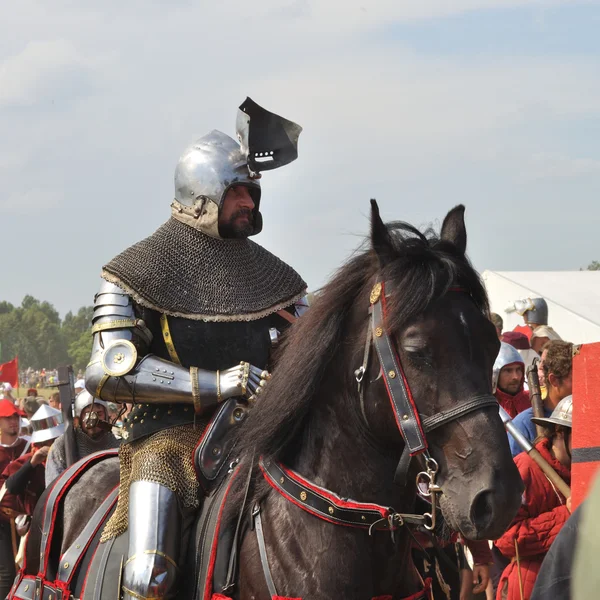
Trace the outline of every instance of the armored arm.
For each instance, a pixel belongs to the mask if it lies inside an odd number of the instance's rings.
[[[100,291],[96,296],[92,321],[93,346],[91,359],[86,370],[86,387],[91,394],[106,401],[144,403],[184,403],[193,404],[195,412],[200,413],[222,401],[234,396],[250,396],[264,384],[267,375],[246,362],[223,371],[207,371],[194,367],[188,368],[160,358],[149,353],[152,336],[144,321],[137,317],[134,304],[130,296],[116,285],[103,281]]]

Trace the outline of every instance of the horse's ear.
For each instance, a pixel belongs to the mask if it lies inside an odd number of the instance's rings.
[[[380,216],[378,205],[375,199],[371,199],[371,240],[372,246],[379,259],[380,265],[383,266],[390,260],[393,255],[393,245],[387,228]]]
[[[466,253],[467,237],[464,219],[465,205],[458,205],[447,214],[444,220],[441,230],[440,239],[453,243],[462,254]]]

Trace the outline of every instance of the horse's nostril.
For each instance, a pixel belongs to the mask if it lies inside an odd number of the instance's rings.
[[[493,496],[491,491],[483,491],[478,493],[473,502],[471,512],[471,520],[477,530],[482,531],[487,529],[491,524],[493,520],[493,515],[494,511],[493,506]]]

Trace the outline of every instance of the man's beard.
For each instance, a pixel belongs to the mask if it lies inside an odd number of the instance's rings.
[[[498,386],[499,389],[506,394],[513,396],[515,396],[519,393],[521,388],[520,383],[513,392],[510,388],[503,389],[502,387]]]
[[[254,218],[253,211],[249,209],[240,209],[233,214],[228,222],[223,224],[219,225],[219,232],[222,238],[227,238],[242,239],[250,236],[254,231]],[[238,223],[237,219],[244,215],[248,217],[247,221],[242,221]]]

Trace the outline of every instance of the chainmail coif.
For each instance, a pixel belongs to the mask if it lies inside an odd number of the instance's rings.
[[[291,305],[305,294],[306,284],[295,270],[261,246],[248,239],[219,239],[211,237],[175,219],[171,218],[148,237],[130,247],[110,261],[103,269],[102,276],[128,293],[142,306],[173,316],[208,321],[235,321],[259,319]]]

